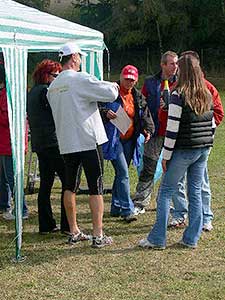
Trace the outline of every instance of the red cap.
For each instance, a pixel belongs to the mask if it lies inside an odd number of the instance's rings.
[[[136,81],[138,80],[138,70],[135,66],[131,65],[128,65],[124,67],[121,72],[122,77],[126,79],[132,79]]]

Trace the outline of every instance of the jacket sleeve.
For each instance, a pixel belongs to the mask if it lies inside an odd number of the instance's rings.
[[[1,91],[0,98],[1,96],[0,101],[0,124],[3,128],[4,127],[8,128],[9,126],[8,108],[7,101],[6,90],[4,89],[5,90]]]
[[[51,108],[49,103],[47,97],[48,88],[46,87],[44,87],[41,92],[40,95],[40,101],[41,105],[45,111],[46,110],[47,110],[51,112]]]
[[[110,109],[106,108],[104,104],[100,102],[98,104],[99,111],[104,125],[105,124],[110,120],[107,118],[107,113],[109,110]]]
[[[214,108],[214,117],[216,125],[217,127],[222,121],[224,116],[224,112],[221,99],[219,94],[217,90],[209,81],[205,80],[206,81],[206,85],[208,89],[212,95],[212,97]]]
[[[119,94],[119,91],[117,86],[115,83],[106,81],[101,81],[85,72],[79,72],[82,76],[83,90],[81,86],[82,92],[82,97],[91,102],[112,102],[116,100]]]
[[[142,112],[143,110],[142,119],[142,130],[146,130],[152,136],[154,134],[155,128],[153,120],[149,109],[147,105],[147,103],[144,97],[142,97]]]

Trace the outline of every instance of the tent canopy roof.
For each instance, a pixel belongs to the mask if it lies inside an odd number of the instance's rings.
[[[103,34],[98,31],[63,19],[21,4],[10,0],[1,0],[0,13],[0,46],[2,47],[14,45],[20,46],[28,49],[29,52],[51,51],[58,50],[61,46],[63,44],[70,41],[75,41],[83,49],[91,51],[99,50],[103,50],[105,47],[103,40]]]

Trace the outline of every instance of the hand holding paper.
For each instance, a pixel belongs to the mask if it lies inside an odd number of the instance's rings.
[[[122,134],[126,134],[127,131],[131,123],[131,121],[129,117],[122,107],[120,106],[116,113],[117,117],[115,119],[111,119],[110,122],[116,126]]]

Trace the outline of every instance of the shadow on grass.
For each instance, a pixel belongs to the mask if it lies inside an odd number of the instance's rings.
[[[64,259],[71,257],[77,259],[81,256],[95,256],[119,254],[123,255],[138,250],[135,244],[134,247],[117,247],[116,242],[111,246],[108,246],[101,249],[95,249],[91,248],[91,242],[89,241],[81,242],[71,246],[66,243],[66,239],[62,240],[62,235],[56,235],[46,236],[45,240],[38,234],[25,233],[23,239],[22,256],[26,258],[21,264],[24,266],[33,266],[56,262],[59,260]],[[15,243],[12,243],[14,237],[11,235],[7,235],[2,237],[0,241],[3,239],[5,242],[9,242],[6,248],[1,247],[0,252],[1,255],[0,260],[0,270],[2,270],[14,265],[15,265],[12,260],[15,256]]]

